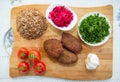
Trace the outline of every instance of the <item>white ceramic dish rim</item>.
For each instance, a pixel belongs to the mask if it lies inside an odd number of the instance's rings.
[[[82,16],[82,17],[79,22],[78,25],[78,34],[82,41],[88,45],[91,46],[100,46],[106,43],[110,37],[111,36],[111,32],[112,28],[111,24],[107,17],[103,14],[99,12],[91,12],[89,13],[85,14],[87,15]],[[84,40],[79,32],[79,27],[82,21],[82,20],[91,15],[99,13],[100,16],[105,17],[110,27],[109,30],[110,35],[109,33],[108,37],[107,35],[104,40],[98,43],[94,44],[89,43]]]
[[[63,31],[68,31],[72,29],[75,25],[77,22],[77,17],[76,13],[65,4],[61,3],[54,3],[52,4],[47,8],[46,13],[46,17],[50,24],[54,26],[56,28]],[[49,11],[50,13],[53,9],[54,8],[57,6],[65,6],[65,8],[67,8],[69,10],[73,13],[73,19],[69,25],[67,26],[69,27],[62,27],[62,28],[57,26],[53,23],[51,19],[48,18],[49,14]]]

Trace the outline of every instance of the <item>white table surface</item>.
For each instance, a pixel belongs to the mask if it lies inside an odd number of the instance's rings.
[[[120,0],[22,0],[22,2],[20,3],[16,1],[15,2],[15,3],[11,5],[9,1],[10,0],[0,0],[0,82],[5,82],[9,81],[10,82],[22,82],[27,81],[32,82],[32,81],[36,82],[40,81],[38,82],[69,82],[67,81],[72,82],[120,82],[120,64],[119,66],[120,60],[120,28],[119,23],[120,25],[120,18],[118,21],[117,19],[117,15],[119,11],[120,13]],[[113,33],[114,38],[113,43],[114,41],[113,45],[114,43],[113,50],[113,75],[111,79],[99,81],[98,80],[96,81],[82,81],[78,80],[78,81],[58,79],[54,78],[44,77],[37,77],[21,78],[15,78],[13,79],[9,77],[9,56],[6,52],[3,46],[3,39],[5,34],[10,27],[10,16],[11,8],[15,6],[26,4],[49,4],[54,2],[62,2],[68,4],[70,6],[86,7],[101,6],[107,5],[109,4],[113,5],[114,11],[114,21],[113,23],[114,27],[113,31],[114,29],[114,35]]]

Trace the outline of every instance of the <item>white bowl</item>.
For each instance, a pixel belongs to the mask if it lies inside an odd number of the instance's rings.
[[[68,31],[72,29],[75,25],[77,21],[77,16],[74,11],[70,9],[67,5],[60,3],[54,3],[52,4],[47,8],[46,13],[46,17],[50,24],[54,26],[56,28],[63,31]],[[53,9],[54,8],[57,6],[63,6],[67,9],[71,11],[73,14],[73,19],[70,24],[66,27],[60,27],[56,26],[50,18],[48,18],[49,14],[49,11],[50,13]]]
[[[110,22],[105,15],[101,14],[103,13],[95,12],[91,12],[89,13],[88,13],[81,18],[78,24],[78,34],[82,41],[88,45],[91,46],[100,46],[107,42],[110,37],[111,33],[111,27],[112,29]],[[109,35],[105,37],[105,39],[98,43],[92,44],[85,41],[82,37],[79,31],[79,27],[81,24],[82,20],[91,15],[97,14],[98,13],[99,13],[99,16],[105,17],[107,22],[108,22],[109,26],[110,26],[109,31]]]

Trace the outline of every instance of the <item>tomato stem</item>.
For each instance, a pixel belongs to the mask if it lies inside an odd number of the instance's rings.
[[[23,65],[22,67],[21,65],[18,69],[21,71],[24,69]]]
[[[34,54],[30,54],[30,59],[38,58],[34,55]]]
[[[39,67],[38,65],[36,69],[40,71],[41,69],[40,65]]]
[[[21,53],[20,55],[22,58],[25,57],[25,53]]]

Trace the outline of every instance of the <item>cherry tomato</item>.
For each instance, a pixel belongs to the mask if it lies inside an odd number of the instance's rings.
[[[34,64],[40,61],[41,55],[39,51],[37,50],[31,50],[29,53],[28,59],[29,57],[30,62]]]
[[[29,64],[25,61],[23,61],[19,63],[18,66],[18,70],[22,73],[27,73],[29,70]]]
[[[28,57],[29,52],[28,51],[26,48],[20,48],[18,52],[17,53],[18,57],[21,59],[27,59]]]
[[[43,74],[46,69],[46,65],[42,62],[36,62],[38,63],[34,64],[34,72],[37,74]]]

